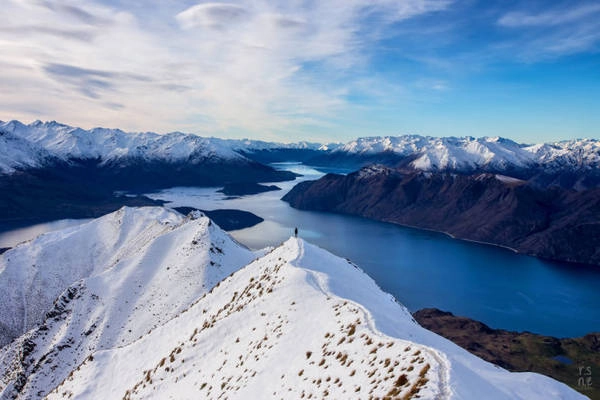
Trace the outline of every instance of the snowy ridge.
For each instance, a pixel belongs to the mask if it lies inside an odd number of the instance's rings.
[[[241,140],[210,138],[176,132],[162,135],[154,133],[127,133],[118,129],[97,128],[85,130],[58,123],[37,121],[25,126],[20,121],[0,122],[0,173],[10,173],[17,169],[40,167],[53,160],[99,160],[101,164],[120,163],[139,160],[152,161],[194,163],[209,161],[215,162],[219,161],[250,162],[243,154],[275,150],[295,150],[318,151],[325,155],[338,155],[371,156],[384,153],[413,158],[409,165],[416,169],[429,171],[442,170],[475,170],[480,168],[498,170],[540,167],[556,170],[567,169],[585,170],[600,167],[600,141],[595,139],[572,140],[534,145],[520,144],[508,139],[498,137],[462,138],[451,137],[441,138],[413,135],[358,138],[345,144],[334,143],[322,144],[303,141],[295,143],[280,143],[246,139]]]
[[[292,143],[268,142],[259,140],[243,139],[239,140],[231,139],[223,139],[223,141],[229,145],[235,150],[244,152],[248,151],[251,152],[264,150],[285,149],[319,150],[327,150],[327,146],[320,143],[318,143],[303,141]]]
[[[205,217],[187,218],[158,207],[138,210],[124,209],[114,214],[141,213],[150,221],[150,213],[170,227],[163,232],[153,235],[143,249],[124,256],[119,262],[69,286],[59,297],[41,324],[0,350],[0,398],[16,394],[18,398],[77,398],[240,398],[364,398],[369,396],[399,398],[417,394],[423,398],[519,398],[523,399],[582,398],[579,394],[552,379],[529,373],[509,373],[470,354],[450,342],[418,326],[405,308],[379,289],[373,280],[351,263],[294,237],[272,250],[253,253],[240,246]]]
[[[598,168],[600,165],[600,141],[595,139],[583,139],[581,140],[572,140],[528,146],[525,149],[533,154],[540,163],[554,169],[569,168],[587,169]]]
[[[511,140],[497,137],[485,137],[481,138],[465,137],[461,138],[451,137],[442,138],[414,135],[405,136],[365,137],[347,143],[333,150],[331,154],[373,155],[388,152],[403,156],[411,156],[415,159],[409,164],[416,169],[429,171],[450,169],[455,170],[474,170],[480,168],[503,170],[514,168],[527,168],[541,166],[554,169],[566,168],[575,169],[600,167],[600,141],[593,139],[572,140],[546,144],[529,145],[519,144]]]
[[[0,345],[6,344],[9,339],[18,336],[42,322],[45,314],[51,307],[54,300],[72,283],[114,269],[119,270],[139,265],[156,268],[164,263],[189,262],[187,256],[196,255],[199,250],[189,244],[185,237],[180,238],[181,242],[176,241],[178,235],[192,235],[205,228],[186,223],[186,218],[176,212],[157,207],[139,208],[125,208],[82,225],[42,235],[30,242],[22,244],[0,255],[0,291],[4,294],[0,299]],[[172,247],[164,247],[157,263],[151,258],[157,244],[172,239]],[[180,254],[170,260],[163,259],[169,251],[181,251],[183,245],[191,246],[184,257]],[[225,268],[235,268],[244,264],[233,263]]]
[[[137,160],[196,163],[202,161],[225,161],[247,162],[249,161],[221,139],[208,138],[177,132],[161,135],[154,133],[127,133],[118,129],[95,128],[88,131],[53,122],[37,121],[27,126],[15,120],[0,124],[0,132],[5,132],[29,144],[29,158],[19,160],[13,158],[10,152],[0,152],[0,172],[11,172],[16,167],[39,167],[43,165],[43,161],[51,156],[67,162],[74,159],[87,160],[101,160],[102,165],[117,161]]]
[[[5,131],[0,130],[0,173],[11,173],[18,169],[25,169],[34,166],[42,166],[48,160],[52,158],[51,154],[43,148],[27,140]]]
[[[240,153],[278,149],[324,150],[320,143],[301,142],[288,144],[245,139],[241,140],[229,140],[211,137],[205,137],[177,132],[162,135],[150,132],[140,133],[130,133],[117,129],[96,128],[89,130],[68,126],[55,121],[47,122],[38,121],[25,125],[18,121],[0,122],[0,173],[11,173],[18,169],[43,167],[50,160],[60,160],[67,162],[74,160],[100,160],[102,164],[142,160],[152,161],[196,163],[202,161],[216,162],[221,161],[250,162]]]
[[[201,215],[186,218],[174,212],[159,208],[123,209],[86,225],[96,225],[89,237],[97,239],[104,234],[125,242],[112,259],[97,260],[98,267],[85,278],[69,286],[52,305],[44,308],[47,312],[37,327],[0,350],[0,398],[18,391],[23,398],[36,397],[37,392],[44,393],[60,383],[74,367],[82,362],[94,351],[126,345],[146,334],[183,311],[225,277],[255,258],[253,253],[234,242],[207,218]],[[54,269],[46,265],[38,270],[38,275],[51,275]],[[118,232],[111,232],[107,224],[119,222]],[[86,248],[69,249],[81,257]],[[64,281],[68,272],[77,280],[76,273],[62,269]],[[148,226],[142,232],[132,222]],[[19,248],[36,246],[32,243]],[[43,309],[44,305],[39,303],[38,308]]]

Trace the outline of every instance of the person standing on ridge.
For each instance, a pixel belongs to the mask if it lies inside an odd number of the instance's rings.
[[[298,233],[298,228],[296,227],[294,231],[294,235],[297,239]]]

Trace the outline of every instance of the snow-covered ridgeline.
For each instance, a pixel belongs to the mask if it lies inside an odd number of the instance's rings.
[[[119,162],[129,159],[152,161],[179,162],[193,163],[205,160],[247,162],[247,158],[242,155],[264,150],[301,150],[320,151],[324,154],[338,155],[371,156],[383,153],[389,153],[414,158],[409,165],[420,170],[474,170],[480,168],[507,170],[518,168],[543,167],[551,170],[570,169],[587,169],[600,167],[600,141],[593,139],[570,140],[552,143],[528,145],[497,137],[474,138],[470,137],[451,137],[441,138],[413,135],[358,138],[345,144],[323,144],[306,142],[290,143],[280,143],[246,139],[238,140],[201,137],[196,135],[177,132],[161,135],[154,133],[127,133],[118,129],[95,128],[90,130],[72,127],[55,122],[36,121],[26,126],[18,121],[0,122],[0,174],[20,169],[43,166],[47,162],[56,159],[66,161],[73,159],[97,159],[104,163]]]
[[[212,277],[189,268],[208,262],[208,251],[207,242],[225,240],[207,236],[210,231],[205,228],[209,220],[205,217],[192,222],[179,213],[159,207],[135,208],[124,207],[118,211],[81,225],[41,235],[0,255],[0,313],[0,346],[40,324],[55,299],[72,283],[110,270],[119,275],[118,282],[131,274],[136,275],[128,279],[136,281],[144,291],[140,296],[146,296],[149,290],[146,285],[162,286],[166,296],[170,285],[176,282],[171,279],[164,283],[157,279],[163,267],[171,271],[166,276],[174,275],[181,279],[194,278],[193,283],[214,284],[253,258],[249,251],[243,250],[237,260],[231,259],[215,268],[219,273]],[[182,284],[177,297],[167,308],[176,309],[175,303],[188,302],[196,298],[199,292],[187,293],[188,284]],[[124,287],[124,291],[140,291],[135,287]],[[157,307],[163,301],[159,299],[153,301]],[[162,310],[157,316],[158,320],[163,319]]]
[[[154,217],[166,231],[142,237],[148,242],[109,267],[102,267],[64,291],[42,325],[0,350],[0,398],[19,388],[21,398],[39,398],[50,392],[49,398],[219,398],[223,393],[229,398],[329,398],[400,397],[414,392],[425,398],[582,398],[579,394],[554,380],[533,373],[510,373],[470,354],[450,342],[416,324],[406,309],[378,288],[374,281],[351,263],[294,237],[275,249],[259,252],[261,258],[240,246],[206,218],[188,219],[159,207],[138,210],[124,209],[107,217],[115,223],[128,219],[118,214],[129,214],[147,222]],[[122,223],[121,230],[100,229],[93,234],[117,235],[123,243],[137,240]],[[36,247],[35,240],[20,247]]]
[[[221,160],[243,162],[248,160],[221,140],[176,132],[163,135],[149,132],[143,133],[127,133],[118,129],[95,128],[90,130],[83,130],[54,122],[45,122],[37,121],[27,126],[15,120],[4,123],[0,123],[0,131],[14,140],[10,147],[0,148],[0,168],[7,172],[17,167],[38,167],[51,157],[65,161],[76,159],[98,159],[105,163],[128,159],[140,159],[150,161],[181,162],[195,162],[209,160],[217,161]],[[29,159],[13,160],[12,155],[15,148],[20,153],[30,152]]]
[[[128,133],[118,129],[96,128],[89,130],[73,127],[55,122],[44,122],[38,121],[25,125],[18,121],[0,122],[0,173],[12,172],[16,169],[39,167],[52,160],[68,161],[75,159],[96,159],[104,163],[117,162],[130,159],[138,160],[172,162],[188,162],[192,163],[209,160],[215,162],[223,161],[248,162],[247,158],[239,153],[273,149],[318,149],[323,146],[315,143],[303,142],[288,144],[248,140],[229,140],[175,132],[162,135],[150,132],[138,133]]]
[[[496,137],[485,137],[481,138],[465,137],[460,138],[452,137],[440,138],[415,135],[403,135],[405,136],[365,137],[349,142],[335,149],[332,153],[360,155],[366,156],[380,153],[389,152],[402,156],[411,156],[415,158],[410,164],[415,168],[421,170],[471,170],[483,167],[505,170],[511,168],[526,168],[540,166],[553,169],[566,168],[595,168],[600,166],[600,141],[593,139],[570,140],[550,143],[531,145],[517,143],[508,139]]]
[[[236,243],[206,217],[200,215],[185,217],[171,210],[147,207],[138,209],[126,208],[78,227],[49,233],[17,247],[0,257],[5,269],[0,274],[3,293],[11,293],[7,307],[2,307],[2,323],[16,316],[35,328],[0,350],[0,399],[18,390],[23,398],[36,398],[38,391],[47,392],[65,379],[73,367],[97,350],[127,345],[182,312],[225,277],[255,259],[255,254]],[[59,297],[53,304],[50,299]]]

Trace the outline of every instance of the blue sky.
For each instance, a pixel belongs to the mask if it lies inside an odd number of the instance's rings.
[[[347,141],[358,136],[416,134],[436,136],[502,136],[528,143],[584,137],[600,138],[600,3],[593,1],[358,0],[217,2],[140,0],[4,0],[0,15],[5,22],[0,29],[0,119],[55,120],[86,128],[101,126],[137,131],[169,132],[174,130],[224,137],[247,137],[289,142],[298,140]]]

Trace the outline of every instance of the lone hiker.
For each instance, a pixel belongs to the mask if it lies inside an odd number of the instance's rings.
[[[298,228],[296,227],[294,231],[294,235],[297,239],[298,233]]]

